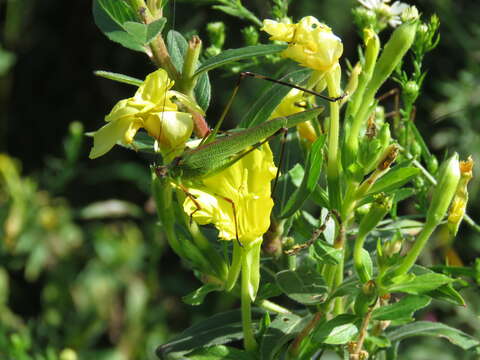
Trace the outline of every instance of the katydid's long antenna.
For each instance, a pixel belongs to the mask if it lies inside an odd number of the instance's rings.
[[[302,87],[296,85],[291,83],[280,80],[275,79],[267,76],[250,72],[243,72],[240,74],[241,78],[249,77],[266,80],[272,82],[276,83],[293,88],[297,89],[310,94],[321,98],[331,102],[335,102],[344,98],[347,94],[346,92],[340,96],[332,98],[309,89]]]
[[[207,137],[203,139],[200,145],[202,145],[208,143],[212,140],[209,139],[214,139],[214,138],[218,132],[225,118],[233,103],[234,99],[236,96],[240,87],[241,80],[243,79],[242,73],[241,73],[234,88],[225,108],[224,109],[214,129],[210,133]]]

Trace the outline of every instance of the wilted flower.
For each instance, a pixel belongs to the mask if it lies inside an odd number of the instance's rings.
[[[300,65],[324,72],[330,71],[337,63],[343,52],[343,45],[341,39],[336,36],[328,26],[320,22],[314,16],[308,16],[303,18],[296,24],[289,24],[281,23],[271,20],[264,20],[264,25],[262,29],[271,35],[270,39],[284,41],[289,43],[288,48],[282,52],[282,56],[286,57],[298,62]]]
[[[468,192],[467,187],[470,180],[472,179],[473,175],[472,171],[473,167],[473,160],[470,156],[467,161],[460,161],[460,180],[457,187],[455,195],[450,207],[448,219],[448,223],[447,221],[449,231],[452,236],[456,235],[461,222],[465,214],[468,200]]]
[[[148,75],[133,97],[119,101],[105,118],[107,124],[94,133],[94,145],[89,156],[92,160],[107,153],[118,141],[125,144],[131,144],[135,135],[140,128],[144,128],[150,136],[154,137],[160,145],[160,149],[165,151],[171,157],[175,154],[182,151],[185,143],[192,133],[193,127],[193,121],[190,113],[179,112],[176,104],[171,99],[177,96],[176,92],[170,90],[174,83],[168,76],[165,70],[160,69]]]

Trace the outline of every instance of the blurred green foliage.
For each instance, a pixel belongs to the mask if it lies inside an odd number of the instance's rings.
[[[82,134],[98,127],[104,115],[119,98],[127,97],[131,89],[93,76],[93,69],[106,69],[142,78],[153,69],[141,56],[107,41],[93,24],[90,1],[71,2],[52,0],[46,4],[32,0],[3,0],[0,4],[0,162],[0,357],[14,360],[130,359],[154,359],[155,347],[195,320],[231,306],[230,298],[211,298],[195,313],[179,299],[199,284],[166,246],[162,234],[157,231],[153,205],[148,197],[150,180],[146,160],[143,167],[134,155],[120,151],[112,152],[94,163],[87,160],[87,140]],[[429,76],[417,109],[416,124],[438,156],[443,156],[445,149],[456,149],[464,157],[471,153],[478,163],[480,156],[480,128],[476,116],[480,109],[480,47],[479,2],[444,0],[434,2],[423,0],[415,4],[426,14],[437,13],[440,19],[442,42],[424,64]],[[247,27],[256,21],[248,15],[245,20],[230,21],[226,14],[184,1],[172,2],[166,8],[176,20],[169,27],[190,35],[195,27],[202,29],[201,38],[209,39],[207,23],[229,20],[225,38],[212,37],[211,48],[229,48],[242,41],[240,28],[248,39],[257,36]],[[294,18],[310,13],[329,24],[344,40],[346,49],[353,49],[357,40],[349,11],[351,0],[317,2],[300,0],[290,4]],[[423,316],[430,319],[438,319],[479,337],[478,306],[454,308],[438,304]],[[463,354],[441,342],[428,340],[419,344],[415,341],[402,346],[402,359],[467,359]],[[233,73],[220,70],[212,81],[217,97],[208,115],[217,119],[234,81]],[[456,247],[465,263],[469,263],[480,249],[480,235],[463,226]],[[231,118],[240,119],[251,100],[249,88],[259,86],[250,82],[240,91]],[[266,1],[245,1],[246,7],[261,20],[272,5]],[[470,186],[470,199],[476,199],[480,190],[480,181],[475,178]],[[469,304],[477,304],[478,288],[464,293]],[[479,219],[480,204],[472,200],[468,212]],[[250,70],[268,72],[252,63],[248,64]],[[276,12],[282,13],[281,2],[276,2]],[[435,256],[434,246],[427,256]]]

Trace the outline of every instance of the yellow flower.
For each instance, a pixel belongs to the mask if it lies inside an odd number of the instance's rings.
[[[289,43],[288,48],[282,52],[282,56],[286,57],[298,62],[301,65],[319,71],[326,72],[330,70],[337,64],[339,59],[343,52],[343,45],[341,39],[336,36],[328,26],[318,21],[315,17],[309,16],[303,18],[296,24],[284,24],[271,20],[264,20],[264,25],[263,30],[272,35],[270,39],[275,40],[281,40]]]
[[[306,103],[303,96],[303,92],[297,89],[292,89],[283,99],[281,103],[275,108],[270,117],[271,119],[279,117],[284,117],[300,112],[304,111]],[[297,130],[299,133],[300,137],[312,143],[317,139],[316,133],[310,121],[306,121],[297,125]]]
[[[247,245],[259,238],[268,230],[270,223],[270,213],[273,207],[271,196],[270,182],[275,177],[277,170],[274,164],[272,153],[267,143],[260,148],[252,151],[231,166],[217,174],[201,180],[201,183],[188,189],[194,198],[188,196],[183,203],[184,211],[188,214],[192,214],[193,219],[200,224],[212,223],[219,231],[219,238],[225,240],[235,240],[237,234],[242,245]]]
[[[165,70],[160,69],[148,75],[133,97],[119,101],[105,118],[107,124],[94,133],[94,144],[89,156],[92,160],[107,153],[118,141],[127,144],[132,143],[135,135],[140,128],[144,128],[150,136],[154,137],[160,145],[160,149],[165,151],[171,157],[171,153],[177,153],[182,151],[185,143],[193,131],[193,121],[190,113],[179,112],[176,104],[172,102],[171,98],[176,96],[175,92],[170,90],[174,83],[168,76]]]

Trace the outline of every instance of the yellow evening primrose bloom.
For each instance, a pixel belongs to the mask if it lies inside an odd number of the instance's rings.
[[[303,18],[296,24],[285,24],[270,20],[264,20],[264,25],[262,29],[271,35],[270,39],[285,41],[289,43],[288,48],[282,52],[282,56],[289,58],[297,62],[301,65],[316,70],[324,72],[330,71],[337,63],[343,52],[343,45],[341,39],[334,34],[330,27],[320,22],[313,16],[308,16]]]
[[[257,149],[252,151],[229,167],[219,173],[201,180],[200,184],[189,188],[188,191],[195,197],[195,201],[190,197],[186,198],[183,205],[185,213],[192,214],[193,219],[201,225],[211,223],[219,230],[219,238],[223,240],[235,240],[237,233],[240,242],[245,246],[261,237],[268,230],[270,223],[270,214],[274,204],[271,198],[271,181],[276,175],[277,169],[273,161],[273,156],[268,143]]]
[[[107,124],[94,133],[94,144],[89,156],[92,160],[107,153],[118,141],[125,144],[131,144],[135,135],[140,128],[145,129],[149,135],[155,138],[160,145],[160,149],[170,153],[177,153],[182,151],[185,143],[191,135],[193,128],[192,116],[188,113],[178,111],[178,107],[171,99],[176,95],[170,90],[174,83],[168,76],[165,70],[160,69],[148,75],[133,97],[119,101],[105,118]]]
[[[302,91],[294,88],[285,96],[279,105],[275,108],[270,117],[270,119],[280,117],[284,117],[300,112],[305,111],[306,103]],[[316,133],[310,121],[306,121],[301,123],[296,126],[298,131],[301,138],[306,140],[312,143],[317,139]]]

